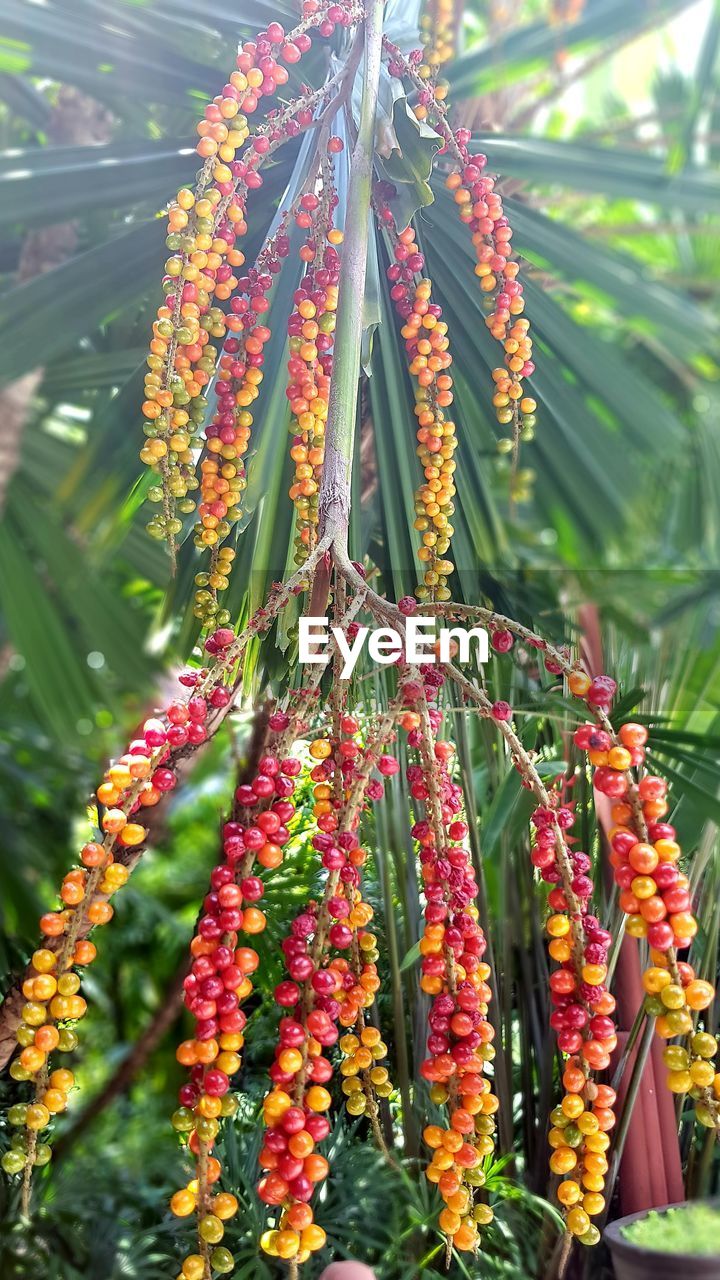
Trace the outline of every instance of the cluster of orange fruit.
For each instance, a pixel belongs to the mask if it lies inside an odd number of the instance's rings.
[[[468,152],[469,132],[459,129],[454,135],[463,161],[462,167],[451,172],[446,179],[446,186],[453,196],[461,220],[470,228],[477,261],[475,268],[482,292],[492,300],[485,323],[492,337],[503,346],[504,367],[495,369],[492,375],[495,386],[493,402],[498,422],[512,429],[507,445],[500,444],[501,450],[514,447],[519,439],[531,439],[535,424],[536,401],[525,392],[523,380],[534,372],[529,321],[523,315],[525,308],[519,263],[512,256],[512,228],[504,212],[503,203],[494,178],[483,173],[487,162],[485,155]]]
[[[472,135],[466,127],[453,130],[449,123],[445,101],[448,86],[443,81],[434,81],[428,66],[422,63],[422,50],[405,56],[394,42],[384,38],[390,74],[410,82],[416,92],[413,110],[419,120],[429,122],[437,131],[443,143],[441,153],[452,161],[445,185],[453,197],[461,221],[470,228],[476,259],[475,273],[487,298],[486,324],[493,338],[501,344],[504,352],[504,366],[493,371],[494,390],[493,403],[499,424],[510,428],[510,433],[498,442],[500,453],[511,452],[516,461],[519,441],[532,439],[534,434],[536,402],[526,391],[522,381],[534,372],[529,322],[523,315],[525,307],[519,264],[512,254],[512,232],[495,178],[486,174],[487,156],[469,151]],[[514,501],[527,498],[532,473],[512,467],[511,491]]]
[[[417,455],[423,470],[423,482],[415,492],[415,529],[422,535],[418,556],[424,566],[423,576],[416,593],[420,600],[447,601],[452,597],[446,581],[455,568],[453,562],[447,558],[454,529],[451,522],[454,509],[456,463],[453,456],[457,447],[456,426],[449,412],[453,402],[453,380],[449,370],[452,363],[447,324],[442,318],[442,309],[432,301],[432,281],[421,276],[424,264],[412,226],[398,232],[388,205],[379,203],[381,223],[392,239],[394,261],[387,268],[391,299],[403,323],[401,331],[409,363],[409,371],[415,380],[415,415],[417,419]]]
[[[607,1068],[618,1041],[613,1016],[616,1001],[607,986],[609,935],[589,909],[593,888],[590,857],[571,846],[568,834],[575,818],[569,806],[541,805],[531,816],[535,835],[530,859],[549,887],[548,904],[551,912],[545,923],[550,958],[559,966],[549,975],[552,1009],[550,1020],[560,1051],[567,1056],[563,1074],[564,1097],[552,1113],[549,1140],[552,1150],[550,1170],[566,1179],[557,1188],[568,1231],[586,1245],[595,1245],[599,1239],[599,1230],[590,1220],[604,1211],[605,1201],[603,1194],[610,1132],[615,1123],[613,1089],[596,1083],[592,1075]]]
[[[173,789],[177,780],[170,753],[175,746],[197,747],[207,737],[205,722],[210,706],[204,697],[191,696],[187,702],[172,701],[161,718],[149,718],[125,754],[108,767],[96,794],[100,809],[98,838],[82,845],[79,866],[66,873],[60,891],[61,909],[43,914],[39,923],[45,944],[34,952],[22,989],[25,1000],[16,1034],[20,1052],[9,1068],[15,1080],[35,1084],[34,1101],[11,1108],[10,1121],[17,1130],[11,1150],[3,1158],[3,1166],[8,1173],[20,1173],[30,1164],[46,1163],[50,1156],[47,1144],[37,1144],[37,1134],[49,1126],[52,1116],[65,1108],[68,1090],[73,1086],[72,1073],[63,1069],[49,1072],[49,1060],[51,1053],[72,1051],[79,1041],[73,1025],[84,1017],[87,1005],[80,992],[81,980],[77,971],[93,962],[97,947],[84,935],[96,926],[107,924],[114,914],[109,898],[127,882],[135,852],[146,838],[146,827],[137,819],[143,810],[157,805],[163,794]],[[229,695],[221,688],[214,690],[215,705],[221,705]]]
[[[195,509],[194,491],[200,487],[193,464],[208,403],[204,391],[215,374],[218,352],[212,341],[247,329],[247,298],[234,297],[245,258],[237,243],[248,230],[245,216],[248,193],[262,186],[262,166],[278,145],[312,124],[315,98],[306,93],[266,120],[251,134],[248,117],[288,82],[288,71],[313,45],[308,31],[315,27],[322,36],[330,36],[337,26],[349,26],[358,17],[351,3],[304,0],[301,23],[288,34],[277,21],[239,49],[235,68],[220,93],[208,104],[198,127],[197,153],[204,162],[196,188],[182,187],[169,208],[163,303],[158,310],[148,354],[143,407],[145,442],[140,459],[158,475],[159,483],[152,486],[148,497],[162,507],[147,525],[152,536],[173,542],[183,527],[180,516]],[[235,464],[248,422],[231,420],[224,428],[234,439],[213,435],[232,450],[229,455],[218,449],[235,474],[221,477],[231,482],[218,490],[211,465],[204,468],[201,525],[196,534],[202,544],[212,546],[228,532],[236,504],[226,500],[238,493],[241,471]],[[261,331],[245,333],[243,358],[248,365],[238,408],[247,409],[242,396],[252,397],[259,381],[258,366],[247,358],[260,352],[266,338]],[[221,304],[231,300],[242,309],[225,314]],[[251,320],[257,317],[251,293],[248,313]],[[223,513],[210,510],[211,506],[226,507]]]
[[[436,93],[444,91],[446,86],[437,79],[440,68],[452,59],[455,50],[457,14],[455,0],[428,0],[421,16],[420,29],[423,57],[417,72],[423,80],[434,80]]]
[[[289,346],[287,395],[292,415],[290,430],[293,438],[290,453],[296,469],[289,493],[296,510],[295,564],[302,564],[316,542],[318,519],[318,495],[324,457],[324,441],[327,418],[340,262],[338,248],[342,243],[343,233],[332,225],[335,201],[334,188],[330,184],[318,194],[310,192],[301,197],[298,223],[309,232],[300,253],[306,267],[300,286],[294,293],[294,308],[288,321]],[[330,138],[328,147],[330,156],[342,148],[342,139]]]
[[[436,703],[441,675],[435,667],[424,668],[425,686],[405,681],[408,708],[399,721],[408,734],[408,746],[418,752],[418,762],[407,765],[407,779],[411,798],[424,814],[413,824],[412,835],[417,844],[425,899],[423,935],[421,941],[421,989],[432,998],[428,1020],[427,1055],[420,1072],[430,1086],[430,1100],[445,1111],[444,1122],[427,1125],[423,1137],[432,1154],[425,1175],[437,1187],[445,1203],[438,1220],[450,1248],[473,1252],[479,1244],[478,1228],[492,1221],[493,1211],[487,1203],[475,1201],[475,1194],[486,1182],[485,1162],[494,1150],[495,1113],[499,1104],[484,1071],[494,1057],[494,1029],[488,1018],[490,966],[483,959],[487,943],[478,920],[477,885],[467,847],[468,826],[463,816],[461,787],[450,778],[449,766],[454,750],[451,742],[436,738],[443,716]],[[427,700],[427,719],[420,708]]]
[[[665,1041],[684,1036],[685,1045],[668,1045],[664,1051],[669,1087],[675,1093],[690,1092],[695,1099],[697,1119],[709,1128],[720,1129],[720,1075],[714,1066],[718,1047],[715,1035],[695,1029],[695,1015],[711,1006],[716,991],[711,983],[697,977],[694,967],[677,955],[690,946],[699,928],[692,907],[690,881],[679,865],[682,854],[675,826],[666,820],[669,809],[666,780],[643,769],[648,731],[641,723],[623,723],[616,734],[607,718],[601,714],[594,723],[582,725],[575,733],[575,744],[588,753],[596,789],[611,799],[610,859],[629,936],[647,940],[650,962],[643,976],[648,1011],[656,1017],[656,1032]],[[607,706],[606,696],[597,697],[615,683],[604,676],[593,679],[577,670],[568,676],[569,689],[597,714]]]

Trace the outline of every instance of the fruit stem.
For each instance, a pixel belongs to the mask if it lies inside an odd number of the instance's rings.
[[[362,300],[364,296],[368,249],[376,109],[378,99],[381,64],[383,0],[369,0],[365,25],[363,87],[358,133],[350,162],[350,176],[339,285],[333,370],[330,390],[323,473],[319,495],[319,537],[328,531],[346,547],[351,503],[351,477],[363,320]]]

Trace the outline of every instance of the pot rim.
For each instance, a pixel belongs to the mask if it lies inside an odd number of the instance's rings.
[[[621,1233],[623,1228],[634,1222],[646,1217],[652,1212],[662,1213],[675,1208],[683,1208],[698,1202],[691,1199],[664,1205],[655,1206],[615,1220],[604,1228],[603,1236],[612,1250],[625,1257],[642,1255],[650,1260],[665,1258],[688,1259],[698,1263],[717,1260],[720,1256],[720,1243],[715,1254],[679,1253],[669,1253],[661,1249],[654,1249],[627,1239]],[[714,1197],[706,1202],[720,1208],[720,1200]]]

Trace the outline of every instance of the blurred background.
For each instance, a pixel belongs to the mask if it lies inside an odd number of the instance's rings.
[[[622,709],[649,724],[652,765],[672,781],[682,842],[694,851],[703,972],[716,973],[719,923],[720,599],[720,318],[720,102],[717,73],[720,14],[712,0],[468,0],[449,77],[456,110],[501,178],[517,246],[526,260],[527,300],[536,340],[538,424],[514,479],[498,443],[488,387],[492,364],[466,247],[441,181],[419,219],[431,274],[451,330],[460,432],[457,531],[460,593],[534,622],[555,638],[574,641],[622,682]],[[88,828],[84,811],[102,763],[161,699],[165,672],[186,658],[197,626],[186,610],[194,553],[186,546],[173,582],[164,550],[146,538],[138,460],[143,344],[160,291],[165,203],[194,172],[193,129],[202,101],[224,82],[239,39],[294,13],[291,0],[46,0],[5,0],[0,26],[0,789],[2,804],[0,972],[7,987],[33,948],[37,922]],[[58,1127],[57,1159],[38,1183],[39,1207],[30,1232],[17,1224],[15,1191],[0,1185],[0,1273],[5,1279],[152,1280],[172,1273],[179,1228],[162,1209],[182,1163],[168,1119],[180,1077],[173,1046],[182,1033],[179,996],[183,960],[215,851],[220,816],[250,746],[252,711],[235,717],[233,736],[203,751],[184,790],[151,830],[151,848],[125,893],[88,982],[91,1009],[77,1062],[82,1094]],[[525,846],[529,806],[514,778],[505,779],[492,730],[478,723],[462,742],[461,767],[482,861],[485,921],[497,963],[501,1144],[490,1186],[502,1195],[489,1253],[462,1275],[544,1276],[557,1232],[557,1218],[546,1202],[546,1130],[554,1067],[547,1036],[546,967]],[[419,904],[399,782],[378,814],[369,891],[379,914],[385,984],[379,1006],[400,1096],[386,1120],[410,1162],[401,1174],[351,1147],[353,1123],[338,1122],[323,1220],[337,1256],[345,1249],[380,1267],[381,1280],[402,1280],[443,1270],[429,1189],[412,1174],[422,1102],[412,1086],[423,1043],[415,969]],[[384,291],[380,246],[368,282],[375,329],[357,444],[362,459],[352,532],[354,555],[373,559],[391,592],[411,589],[414,535],[396,500],[412,472],[413,435],[403,354]],[[231,608],[244,617],[288,562],[292,528],[283,376],[258,416]],[[272,1051],[273,1021],[269,1002],[253,1011],[240,1118],[225,1134],[225,1159],[247,1207],[233,1231],[238,1277],[269,1277],[254,1248],[262,1217],[254,1197],[255,1117]],[[526,665],[490,672],[500,697],[510,698],[549,778],[565,770],[565,739],[576,715],[546,674]],[[260,989],[268,994],[278,977],[276,943],[313,881],[302,850],[270,883],[275,923],[263,937]],[[677,1115],[685,1185],[695,1194],[717,1191],[719,1158],[681,1113]],[[291,147],[269,170],[262,208],[248,238],[256,251],[294,172]],[[280,650],[258,659],[250,683],[257,698],[285,672]],[[390,0],[395,18],[417,27],[417,4]],[[310,59],[302,74],[313,83],[324,70]],[[587,1265],[602,1275],[602,1252]]]

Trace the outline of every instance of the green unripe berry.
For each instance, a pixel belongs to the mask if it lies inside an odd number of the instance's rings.
[[[174,1129],[178,1132],[189,1132],[193,1130],[195,1126],[195,1119],[192,1111],[186,1107],[180,1107],[172,1114],[171,1123]]]
[[[715,1129],[715,1120],[712,1109],[704,1102],[699,1102],[696,1108],[696,1117],[699,1123],[705,1127],[711,1129]]]
[[[586,1246],[591,1247],[595,1246],[600,1240],[600,1230],[593,1224],[591,1224],[583,1235],[578,1237],[580,1243]]]
[[[222,1222],[215,1214],[208,1214],[201,1219],[198,1225],[198,1232],[202,1239],[209,1243],[213,1244],[217,1243],[223,1238],[224,1232],[224,1227]]]
[[[19,1173],[24,1169],[26,1162],[26,1156],[18,1150],[12,1150],[4,1153],[0,1162],[4,1172],[9,1175],[15,1175]]]
[[[211,1142],[216,1138],[219,1128],[217,1120],[213,1118],[201,1117],[197,1120],[196,1126],[196,1130],[199,1140],[203,1142]]]
[[[717,1042],[716,1037],[709,1033],[705,1032],[698,1032],[693,1035],[691,1044],[693,1053],[707,1059],[712,1059],[717,1051]]]
[[[233,1256],[227,1248],[220,1247],[213,1250],[210,1256],[210,1262],[212,1269],[221,1274],[226,1274],[232,1271],[234,1264],[234,1260]]]

